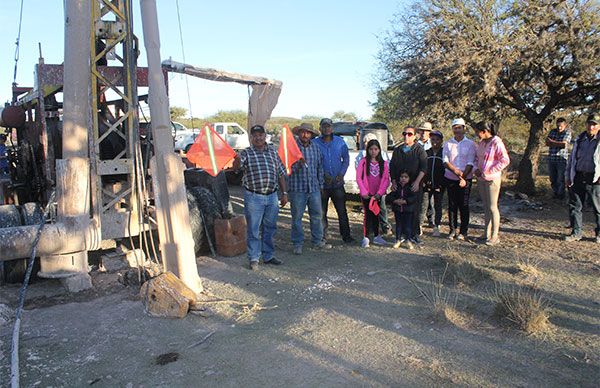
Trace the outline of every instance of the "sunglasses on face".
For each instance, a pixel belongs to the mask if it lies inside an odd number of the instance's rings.
[[[403,137],[404,136],[410,136],[408,137],[413,136],[414,136],[414,133],[410,132],[402,132]]]

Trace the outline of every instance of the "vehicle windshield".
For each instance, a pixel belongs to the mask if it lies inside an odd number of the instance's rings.
[[[358,150],[357,149],[356,144],[356,137],[354,136],[344,135],[339,136],[343,139],[347,146],[350,151]]]

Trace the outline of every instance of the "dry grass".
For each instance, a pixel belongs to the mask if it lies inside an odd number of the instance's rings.
[[[529,288],[513,286],[504,286],[496,284],[493,294],[493,298],[496,302],[495,312],[497,316],[512,323],[525,332],[529,334],[542,334],[548,332],[550,328],[549,318],[549,302],[544,298],[540,292]]]
[[[533,280],[541,279],[542,274],[539,268],[540,263],[544,260],[540,257],[536,258],[532,258],[528,256],[518,257],[518,262],[516,266],[519,273]]]
[[[454,279],[456,283],[468,285],[472,285],[490,277],[487,271],[479,267],[471,261],[463,258],[454,252],[447,252],[445,255],[441,256],[442,263],[446,264],[449,273]]]
[[[421,296],[425,299],[432,313],[434,320],[441,323],[445,322],[450,323],[457,324],[461,323],[462,319],[460,313],[457,312],[456,307],[457,295],[450,292],[444,287],[444,282],[447,272],[448,264],[441,276],[435,276],[431,271],[427,277],[427,286],[422,287],[413,280],[409,278],[406,278],[418,291]]]

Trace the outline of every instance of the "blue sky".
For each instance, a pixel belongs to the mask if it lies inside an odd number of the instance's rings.
[[[401,10],[402,0],[346,1],[309,0],[301,1],[215,1],[178,0],[182,23],[186,62],[193,65],[278,79],[283,82],[282,94],[273,115],[298,117],[309,114],[328,116],[337,110],[356,112],[361,118],[369,118],[372,113],[369,103],[374,100],[374,77],[377,67],[376,55],[380,47],[378,37],[390,28],[393,15]],[[20,86],[31,86],[33,82],[33,67],[38,57],[38,41],[41,45],[46,63],[63,63],[64,25],[63,0],[25,0],[17,80]],[[244,85],[211,82],[189,77],[189,82],[193,115],[197,117],[207,116],[219,110],[247,109],[247,91]],[[17,34],[20,0],[1,0],[0,5],[0,51],[4,54],[0,74],[0,102],[10,100],[10,88],[13,76],[13,56]],[[182,62],[182,57],[175,0],[157,0],[161,38],[161,56]],[[169,82],[171,105],[189,108],[184,75],[171,75]],[[134,0],[135,33],[142,40],[141,21],[139,17],[139,1]],[[146,63],[144,47],[141,43],[142,52],[138,64],[143,67]]]

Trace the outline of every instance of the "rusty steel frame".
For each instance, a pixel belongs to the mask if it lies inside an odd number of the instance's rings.
[[[92,215],[101,227],[103,239],[121,238],[139,234],[138,220],[140,216],[136,205],[135,174],[134,164],[135,146],[138,141],[138,103],[137,90],[138,84],[136,39],[133,34],[132,25],[133,21],[131,0],[92,0],[92,8],[90,44],[91,50],[91,80],[90,101],[92,108],[92,125],[89,138],[90,145],[92,208]],[[115,109],[114,115],[117,120],[100,136],[99,127],[100,96],[109,90],[119,95],[123,102],[121,109]],[[117,155],[109,158],[103,158],[100,153],[101,146],[113,132],[125,141],[125,149]],[[116,61],[120,62],[121,76],[118,80],[104,72],[105,67],[96,64],[110,52],[122,48],[122,55],[115,55]],[[122,187],[115,193],[106,188],[106,175],[119,176]],[[105,43],[105,47],[99,50],[96,43],[99,38]],[[121,27],[117,34],[111,34],[110,26]],[[104,26],[104,31],[99,31]]]

